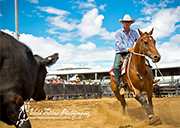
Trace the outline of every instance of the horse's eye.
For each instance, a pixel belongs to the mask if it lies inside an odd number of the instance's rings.
[[[144,44],[147,45],[149,44],[148,41],[144,41]]]

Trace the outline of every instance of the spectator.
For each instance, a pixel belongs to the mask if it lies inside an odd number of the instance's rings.
[[[93,85],[93,83],[91,79],[89,79],[87,84],[89,85]]]
[[[76,84],[75,81],[70,81],[71,86],[72,85],[75,85]]]
[[[54,78],[52,82],[54,83],[52,84],[58,84],[58,82],[56,78]]]
[[[60,84],[64,84],[63,80],[60,78],[58,78],[58,83]]]
[[[50,84],[50,79],[48,78],[45,83],[46,84]]]
[[[83,84],[80,79],[81,78],[77,77],[76,82],[77,85],[82,85]]]
[[[64,84],[70,84],[69,81],[65,80],[64,79]]]

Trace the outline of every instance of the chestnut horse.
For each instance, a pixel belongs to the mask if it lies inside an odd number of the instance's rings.
[[[153,92],[153,78],[151,73],[145,63],[145,56],[147,56],[152,59],[153,62],[155,63],[159,61],[161,57],[156,48],[155,45],[156,42],[151,35],[152,35],[153,31],[153,28],[149,33],[145,32],[145,33],[142,32],[138,29],[140,36],[140,38],[138,39],[134,48],[134,52],[130,53],[130,57],[127,63],[126,69],[126,73],[124,74],[123,75],[124,80],[127,82],[129,91],[130,91],[134,94],[134,98],[139,102],[140,102],[143,107],[145,108],[147,115],[149,119],[149,124],[153,124],[151,123],[154,122],[155,117],[157,118],[157,116],[155,116],[154,115],[152,100]],[[125,113],[125,109],[126,103],[125,99],[123,95],[120,95],[119,90],[118,90],[114,75],[110,74],[111,87],[117,99],[120,101],[123,108],[124,115]],[[147,92],[147,95],[149,104],[148,104],[146,99],[142,94],[143,91]],[[158,120],[160,120],[160,116],[159,118]]]

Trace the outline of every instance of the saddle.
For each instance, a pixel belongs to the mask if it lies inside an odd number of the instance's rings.
[[[120,65],[120,77],[121,75],[120,80],[120,86],[123,87],[123,86],[126,87],[128,86],[127,83],[122,76],[125,72],[126,74],[126,70],[127,62],[130,56],[130,54],[125,55],[127,56],[120,57],[121,64]],[[110,74],[115,76],[115,74],[113,72],[113,67],[110,71]]]
[[[121,64],[120,65],[120,71],[121,77],[126,71],[127,62],[130,56],[130,54],[128,54],[125,56],[120,57]]]
[[[125,73],[128,59],[129,59],[130,55],[130,54],[125,55],[127,56],[120,57],[120,62],[121,60],[120,67],[120,74],[121,76]],[[115,76],[115,74],[113,72],[113,66],[111,70],[110,69],[110,74]]]

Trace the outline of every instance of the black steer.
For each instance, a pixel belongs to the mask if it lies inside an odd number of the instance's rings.
[[[0,120],[10,125],[14,125],[18,128],[22,127],[23,128],[28,128],[32,127],[23,106],[25,100],[29,99],[27,98],[32,98],[37,101],[45,99],[46,95],[45,96],[44,85],[44,81],[47,73],[46,68],[46,66],[50,66],[56,62],[58,58],[58,54],[56,53],[46,58],[45,59],[37,55],[33,55],[31,50],[24,44],[16,40],[16,39],[9,35],[1,31],[0,32],[0,111],[1,115],[0,116]]]

